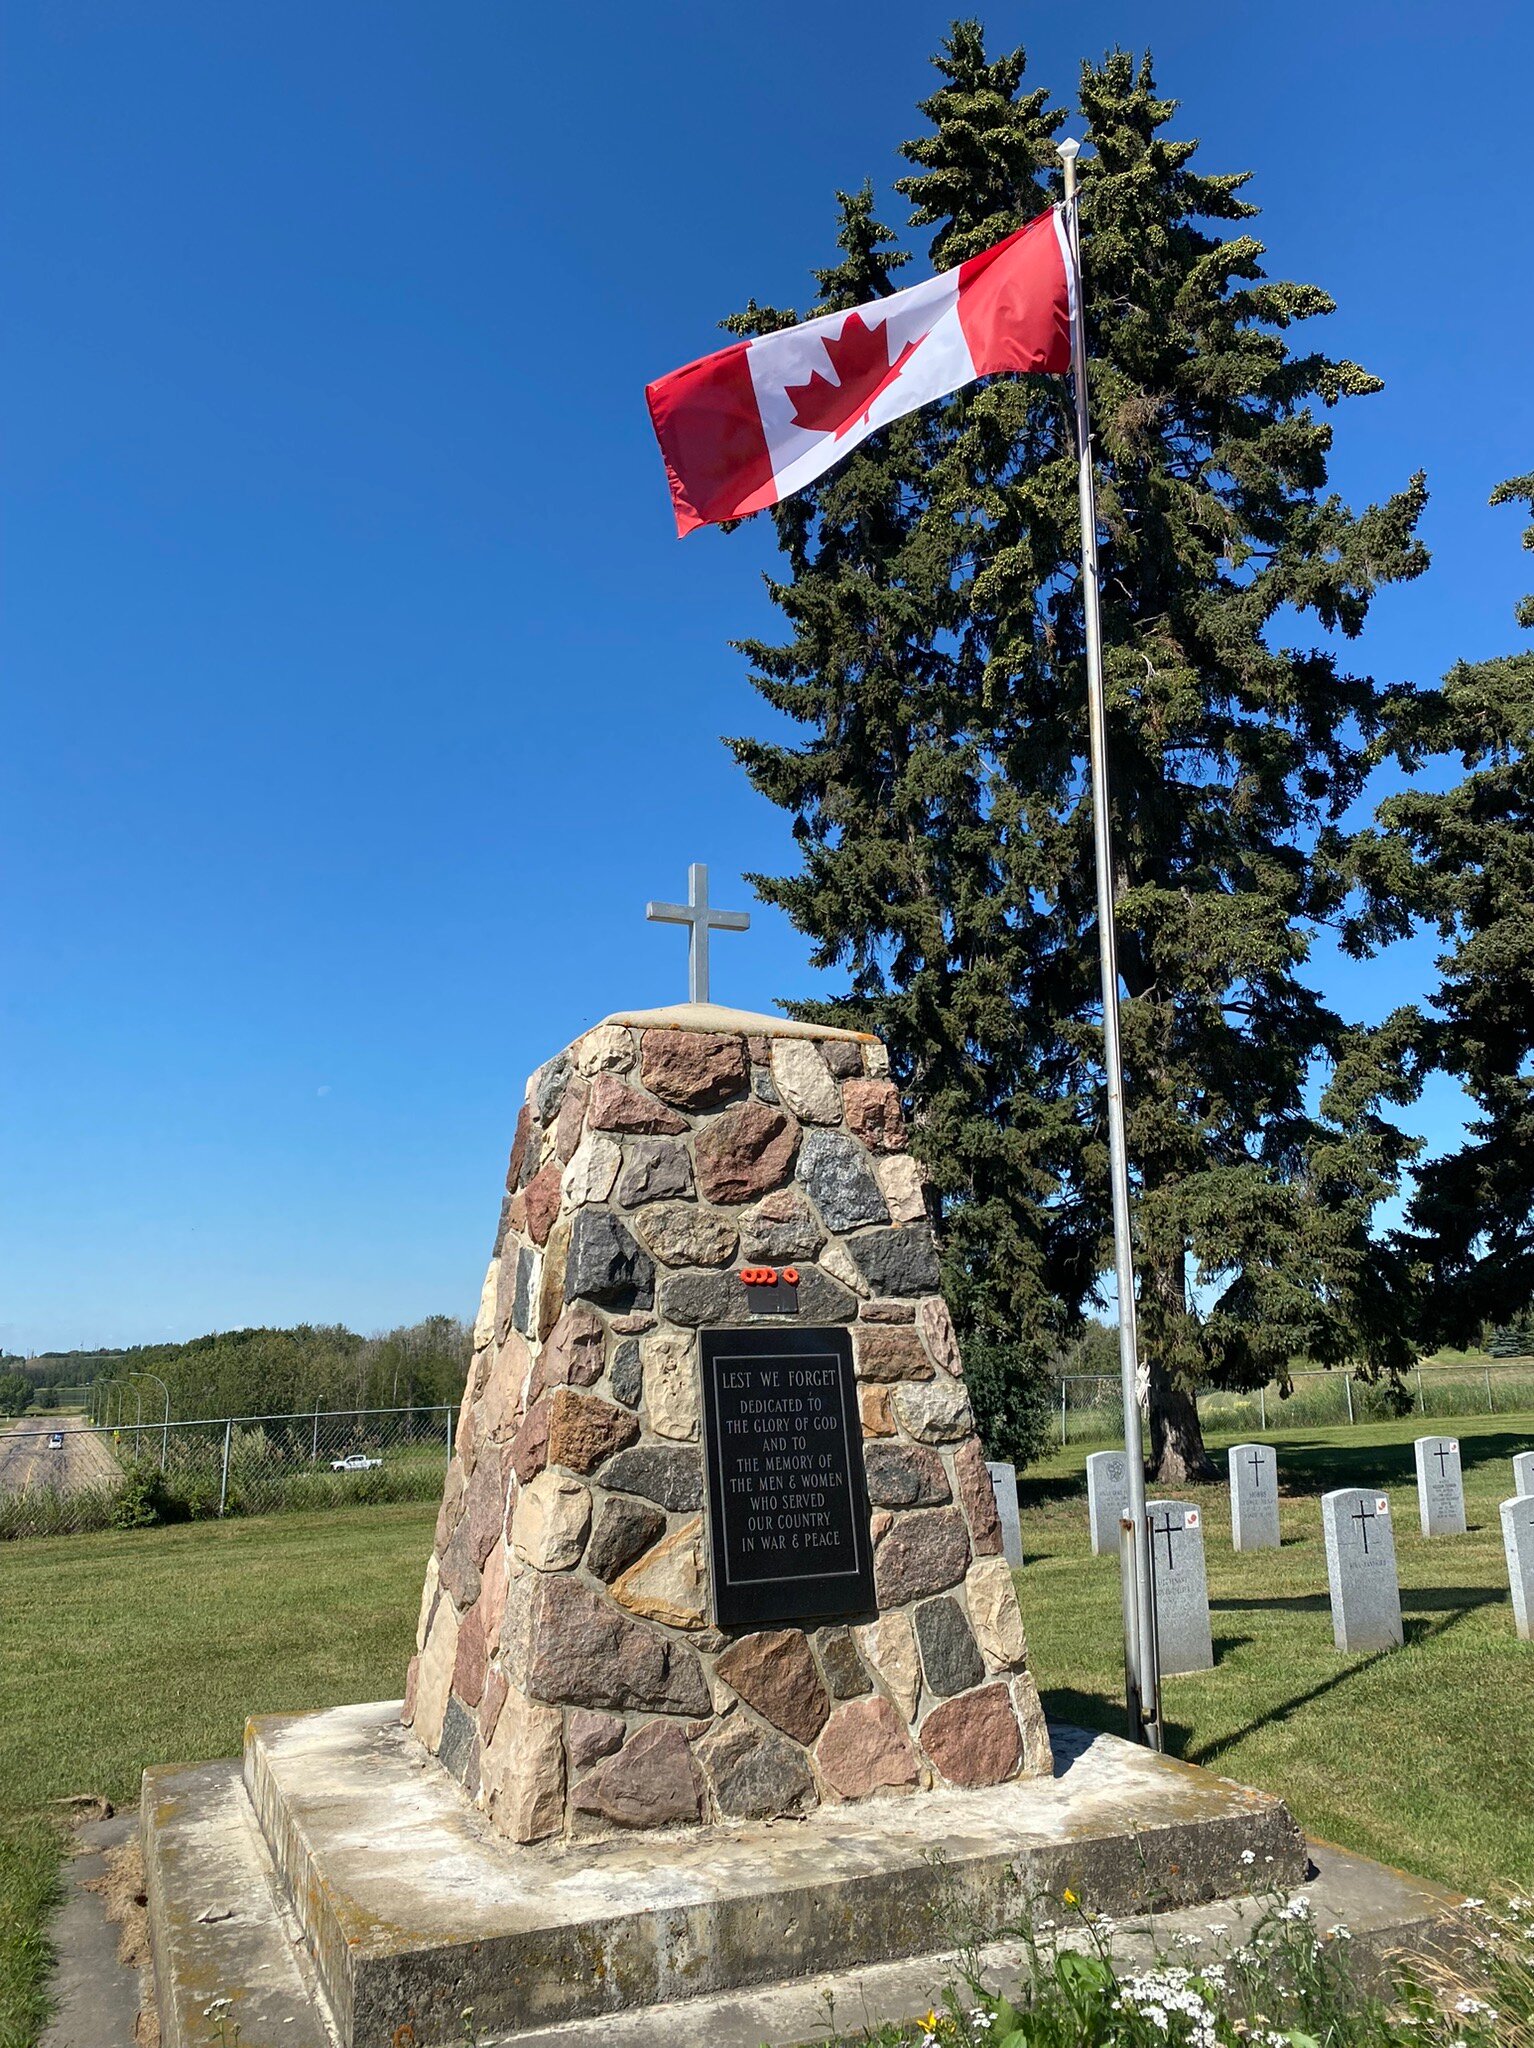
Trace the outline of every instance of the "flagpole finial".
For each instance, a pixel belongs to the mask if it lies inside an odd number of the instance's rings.
[[[1073,163],[1079,154],[1081,146],[1080,139],[1072,137],[1067,137],[1057,144],[1057,154],[1065,163]]]

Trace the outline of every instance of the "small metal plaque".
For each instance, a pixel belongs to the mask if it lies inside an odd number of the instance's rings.
[[[701,1332],[704,1421],[715,1622],[720,1626],[817,1621],[875,1610],[865,1469],[849,1332],[844,1329],[753,1329]]]

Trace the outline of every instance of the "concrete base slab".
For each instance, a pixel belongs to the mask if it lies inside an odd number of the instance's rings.
[[[854,2038],[887,2022],[915,2023],[951,1986],[962,1998],[976,1979],[986,1990],[1015,1996],[1030,1978],[1026,1945],[1014,1940],[869,1966],[611,2016],[600,2024],[600,2048],[805,2048],[805,2044]],[[1381,1974],[1388,1960],[1403,1951],[1415,1954],[1449,1947],[1457,1899],[1419,1880],[1319,1842],[1312,1844],[1312,1871],[1303,1888],[1321,1929],[1344,1923],[1352,1937],[1349,1959],[1360,1985]],[[1106,1945],[1120,1967],[1143,1966],[1181,1940],[1206,1962],[1238,1944],[1266,1911],[1266,1902],[1248,1896],[1120,1922]],[[591,2023],[578,2021],[497,2037],[492,2048],[591,2048]],[[1056,1946],[1084,1950],[1092,1944],[1084,1928],[1067,1926],[1056,1931]]]
[[[333,2048],[339,2036],[303,1955],[304,1944],[280,1899],[273,1868],[234,1763],[146,1774],[145,1818],[156,1929],[156,1970],[167,2048],[198,2048],[211,2037],[204,2010],[223,1997],[243,2048]],[[1027,1973],[1022,1944],[1000,1939],[960,1953],[948,1944],[913,1957],[822,1970],[780,1981],[547,2025],[490,2028],[476,2003],[473,2028],[485,2048],[717,2048],[788,2048],[923,2013],[949,1984],[962,1987],[968,1967],[991,1989],[1015,1991]],[[1430,1885],[1317,1842],[1303,1889],[1321,1929],[1343,1921],[1354,1937],[1349,1956],[1356,1968],[1405,1948],[1414,1952],[1443,1945],[1458,1901]],[[1206,1959],[1237,1942],[1265,1908],[1248,1896],[1121,1920],[1110,1946],[1119,1961],[1138,1964],[1180,1936],[1198,1939]],[[475,2001],[465,1985],[449,2038],[463,2039],[462,2009]],[[404,2021],[403,2042],[426,2043],[431,2037]],[[1084,1947],[1086,1934],[1067,1925],[1061,1942]]]
[[[227,2001],[228,2035],[246,2048],[335,2048],[338,2038],[306,1949],[302,1930],[286,1905],[236,1764],[226,1762],[192,1767],[162,1767],[144,1772],[142,1815],[153,1959],[162,2048],[199,2048],[222,2037],[217,2022],[221,2002]]]
[[[285,1897],[292,1901],[342,2040],[350,2048],[385,2048],[404,2024],[420,2046],[462,2038],[462,2009],[472,2005],[480,2033],[511,2033],[747,1989],[781,1977],[787,1957],[802,1976],[924,1956],[992,1938],[1068,1887],[1089,1907],[1121,1916],[1303,1879],[1306,1848],[1282,1801],[1104,1735],[1056,1729],[1057,1775],[979,1792],[941,1791],[820,1809],[801,1820],[518,1847],[495,1835],[449,1776],[399,1726],[396,1702],[254,1721],[247,1732],[244,1781]],[[145,1811],[164,1790],[150,1776]]]

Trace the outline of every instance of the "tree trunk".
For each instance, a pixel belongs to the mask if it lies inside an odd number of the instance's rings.
[[[1150,1454],[1152,1482],[1160,1488],[1216,1478],[1216,1470],[1205,1448],[1194,1394],[1153,1358],[1149,1361],[1148,1402],[1151,1441]]]

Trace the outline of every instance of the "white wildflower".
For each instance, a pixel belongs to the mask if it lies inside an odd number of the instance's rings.
[[[1256,1855],[1254,1851],[1249,1848],[1243,1849],[1240,1853],[1240,1861],[1245,1865],[1249,1866],[1255,1863],[1256,1859]]]

